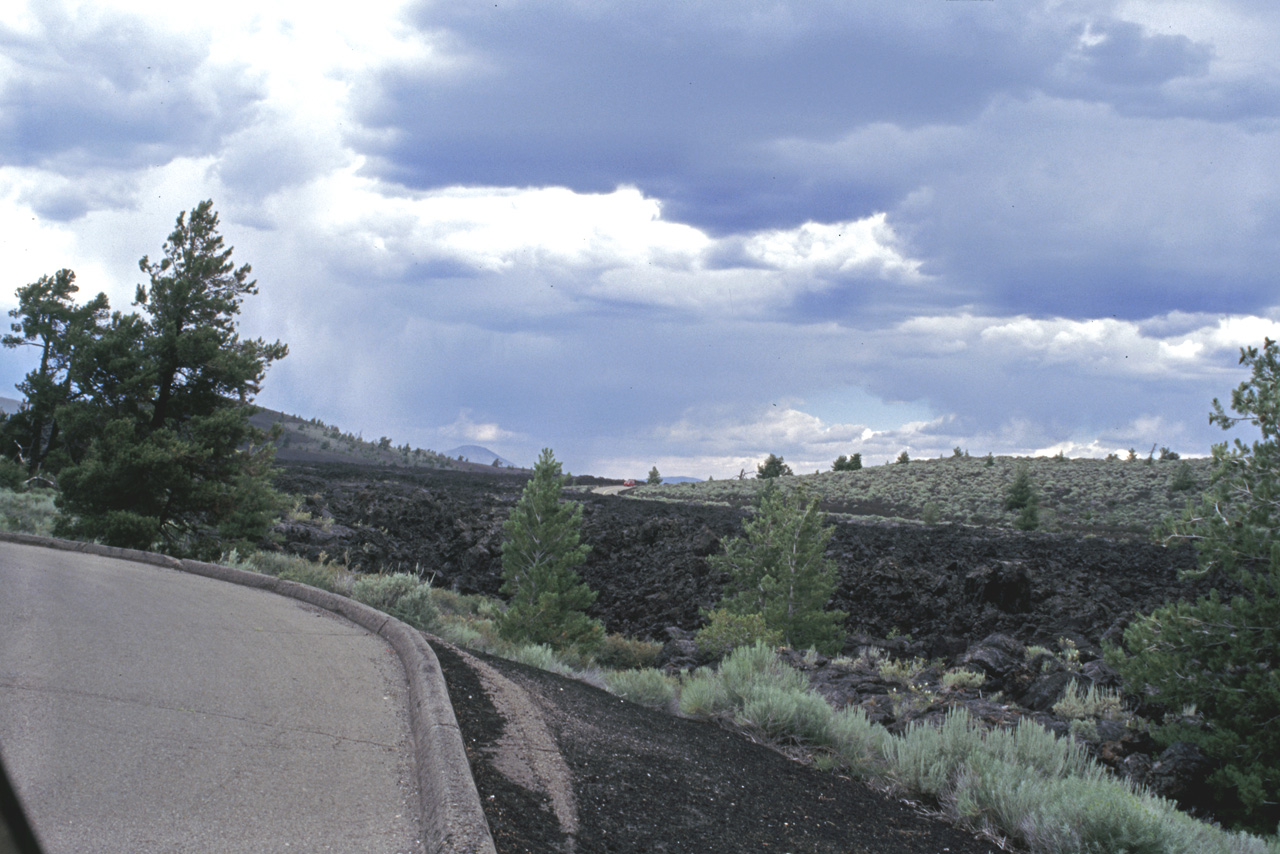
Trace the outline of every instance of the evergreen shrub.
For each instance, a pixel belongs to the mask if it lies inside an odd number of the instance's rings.
[[[707,613],[708,623],[697,632],[695,642],[701,652],[719,658],[740,647],[760,643],[775,648],[783,642],[782,632],[776,628],[770,629],[761,613],[738,614],[724,609],[715,609]]]

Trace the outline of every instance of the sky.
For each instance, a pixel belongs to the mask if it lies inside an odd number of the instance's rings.
[[[1211,403],[1247,378],[1238,351],[1280,336],[1280,7],[1271,0],[645,0],[362,0],[358,3],[244,0],[182,5],[163,0],[20,0],[0,7],[0,311],[15,306],[14,290],[62,267],[75,270],[83,299],[104,291],[115,309],[130,310],[144,255],[157,256],[179,213],[212,198],[236,263],[251,263],[260,293],[243,304],[241,334],[286,342],[291,354],[271,368],[258,404],[435,451],[475,443],[527,465],[547,446],[571,473],[732,477],[776,453],[800,473],[827,469],[838,455],[860,453],[866,465],[952,453],[1096,456],[1159,445],[1192,456],[1231,436],[1208,424]],[[0,396],[34,366],[31,352],[0,350]]]

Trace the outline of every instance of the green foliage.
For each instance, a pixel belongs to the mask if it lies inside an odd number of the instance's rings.
[[[887,754],[895,781],[907,790],[936,796],[953,784],[963,769],[976,758],[982,756],[1049,778],[1076,777],[1098,780],[1105,774],[1080,745],[1068,739],[1060,739],[1036,723],[1026,719],[1021,720],[1015,729],[984,730],[961,708],[950,711],[941,727],[918,723],[910,725],[902,737],[887,743]]]
[[[908,451],[904,450],[897,456],[896,462],[897,464],[904,465],[910,463],[910,457]]]
[[[55,470],[61,491],[59,533],[134,548],[159,548],[177,554],[213,557],[232,544],[246,546],[261,540],[284,505],[268,483],[273,448],[246,421],[269,364],[288,353],[284,344],[239,339],[235,324],[243,297],[257,293],[247,265],[236,269],[218,231],[218,217],[207,200],[179,217],[158,264],[143,258],[139,266],[151,281],[137,290],[139,313],[107,315],[109,307],[103,294],[81,307],[74,304],[74,275],[66,269],[19,290],[14,333],[3,340],[6,346],[38,346],[41,364],[19,385],[29,405],[3,428],[30,468]]]
[[[739,706],[752,696],[761,686],[768,685],[797,690],[804,689],[809,683],[804,674],[782,662],[775,650],[763,643],[758,642],[751,646],[741,647],[730,653],[720,664],[718,673],[730,702]]]
[[[521,640],[562,650],[575,646],[586,650],[597,646],[604,634],[599,621],[587,616],[585,611],[595,601],[596,593],[580,580],[574,568],[583,562],[590,547],[580,543],[582,509],[580,504],[559,502],[565,479],[551,449],[543,449],[533,475],[504,525],[502,552],[503,578],[502,592],[510,597],[507,610],[498,622],[499,634],[509,640]]]
[[[1280,347],[1268,338],[1261,349],[1243,348],[1240,362],[1251,367],[1251,377],[1232,392],[1230,416],[1215,399],[1210,421],[1226,430],[1244,421],[1257,427],[1262,438],[1247,445],[1238,439],[1230,450],[1225,443],[1213,447],[1214,473],[1209,493],[1167,529],[1169,542],[1191,541],[1199,551],[1200,572],[1232,579],[1243,592],[1225,602],[1216,590],[1196,602],[1173,602],[1133,622],[1124,635],[1124,649],[1108,649],[1107,658],[1134,691],[1148,690],[1169,710],[1194,703],[1209,725],[1203,728],[1175,718],[1152,733],[1162,743],[1184,740],[1198,744],[1221,765],[1207,781],[1219,799],[1217,815],[1240,826],[1271,830],[1280,820],[1280,693],[1280,491]]]
[[[17,290],[18,305],[8,313],[18,321],[11,324],[12,334],[5,336],[2,342],[5,347],[29,346],[39,349],[39,365],[16,386],[28,402],[20,411],[7,418],[0,432],[0,446],[6,454],[14,452],[25,465],[28,475],[35,475],[63,444],[63,431],[57,415],[58,408],[88,395],[86,350],[101,334],[108,311],[108,301],[103,293],[81,307],[74,302],[77,291],[74,271],[63,269]]]
[[[715,657],[720,657],[739,647],[761,643],[774,648],[783,642],[783,636],[780,630],[768,626],[763,615],[759,613],[738,614],[722,608],[707,612],[708,624],[700,629],[695,637],[695,642],[702,652]]]
[[[13,533],[22,533],[46,536],[52,535],[58,515],[54,502],[54,493],[48,490],[38,489],[19,492],[0,488],[0,530]]]
[[[561,675],[570,675],[572,671],[557,655],[555,650],[550,645],[534,643],[516,646],[512,648],[509,654],[510,659],[525,665]]]
[[[655,464],[651,469],[645,482],[650,485],[661,485],[663,481],[661,476]]]
[[[616,634],[610,634],[605,636],[592,655],[599,666],[620,670],[629,670],[649,668],[653,667],[662,648],[662,644],[655,642],[629,638]]]
[[[1183,492],[1192,490],[1195,485],[1195,480],[1190,465],[1185,462],[1181,462],[1177,468],[1173,477],[1171,478],[1169,488],[1173,492]]]
[[[789,476],[793,474],[791,467],[784,463],[783,458],[770,453],[766,460],[757,466],[757,479],[767,479],[776,478],[782,476]]]
[[[1037,519],[1041,528],[1069,530],[1112,536],[1139,535],[1146,539],[1163,519],[1184,509],[1185,496],[1169,490],[1170,477],[1185,462],[1194,480],[1193,493],[1208,484],[1211,464],[1208,458],[1179,461],[1167,466],[1122,466],[1099,459],[1071,458],[1061,462],[1048,457],[1018,458],[977,456],[970,459],[914,459],[911,464],[866,467],[855,475],[833,471],[771,481],[786,492],[807,487],[827,512],[901,520],[922,520],[927,503],[938,506],[940,522],[983,525],[1012,524],[1017,514],[1004,510],[1004,502],[1019,465],[1025,465],[1041,499]],[[769,481],[754,479],[638,487],[632,494],[642,499],[738,506],[752,503]]]
[[[840,455],[832,464],[832,471],[854,471],[862,469],[862,459],[860,453],[855,453],[851,456]]]
[[[27,472],[22,465],[6,457],[0,457],[0,488],[15,491],[22,491],[27,477]]]
[[[753,726],[775,741],[790,741],[818,751],[821,767],[844,767],[858,777],[870,777],[917,799],[924,796],[964,826],[1015,842],[1034,854],[1102,854],[1119,851],[1159,854],[1279,854],[1280,845],[1243,834],[1230,834],[1179,812],[1172,802],[1149,796],[1108,774],[1076,740],[1057,736],[1026,718],[1012,728],[985,728],[961,709],[953,709],[940,725],[915,723],[899,737],[870,722],[864,711],[853,706],[834,712],[819,695],[806,690],[806,677],[780,661],[775,652],[760,644],[738,649],[723,661],[717,672],[703,667],[683,681],[678,705],[685,715],[732,717],[739,724]]]
[[[1004,501],[1004,509],[1017,512],[1014,524],[1019,530],[1035,530],[1039,525],[1038,505],[1039,500],[1031,481],[1029,468],[1025,463],[1019,465],[1013,482],[1010,486]]]
[[[882,679],[888,682],[896,682],[909,687],[921,671],[928,666],[928,662],[918,658],[907,660],[885,658],[878,663],[877,670]]]
[[[882,725],[872,724],[863,708],[849,706],[834,712],[829,727],[829,747],[850,772],[860,777],[865,777],[880,772],[883,768],[884,742],[891,737]]]
[[[337,588],[336,578],[337,572],[335,567],[323,562],[314,562],[298,556],[275,552],[255,552],[245,562],[250,568],[263,573],[326,590],[333,591]],[[230,565],[237,563],[234,549],[230,557],[224,556],[223,560]]]
[[[1011,511],[1020,510],[1030,505],[1037,503],[1038,499],[1031,481],[1029,466],[1024,463],[1018,466],[1013,483],[1010,486],[1005,498],[1004,505],[1005,509]]]
[[[954,669],[943,674],[941,681],[944,689],[954,690],[975,689],[982,687],[985,683],[986,675],[966,669]]]
[[[422,631],[432,631],[439,619],[439,610],[432,596],[430,584],[422,582],[415,576],[407,573],[365,576],[356,581],[352,589],[352,597],[361,602],[386,613]]]
[[[1020,510],[1015,518],[1014,527],[1020,530],[1029,531],[1037,529],[1040,524],[1038,509],[1037,504],[1029,504]]]
[[[629,670],[606,673],[604,677],[605,684],[609,691],[631,702],[657,709],[667,709],[675,699],[677,687],[674,679],[657,670]]]
[[[679,699],[679,709],[682,714],[697,717],[710,717],[724,712],[732,708],[732,703],[721,679],[716,672],[704,668],[697,671],[681,685]]]
[[[1269,845],[1261,839],[1231,835],[1180,812],[1172,802],[1143,795],[1121,781],[1093,776],[1044,776],[1020,766],[978,755],[966,764],[946,797],[957,820],[976,829],[994,829],[1036,854],[1102,854],[1106,852],[1126,852],[1130,854],[1267,854]]]
[[[1073,680],[1068,685],[1062,697],[1053,707],[1053,712],[1061,717],[1073,720],[1094,719],[1119,720],[1124,719],[1124,710],[1120,693],[1114,689],[1100,687],[1091,684],[1083,692],[1077,682]]]
[[[738,715],[739,720],[759,730],[769,738],[778,741],[790,741],[802,744],[824,744],[829,740],[833,710],[822,696],[809,691],[806,686],[798,689],[771,684],[760,684],[749,694]]]
[[[836,567],[823,554],[834,529],[825,525],[815,499],[810,500],[800,490],[788,494],[772,486],[761,491],[754,516],[744,524],[744,536],[725,541],[725,554],[708,558],[711,566],[731,576],[721,608],[735,614],[762,614],[767,627],[780,631],[786,644],[802,649],[812,646],[827,653],[837,651],[843,640],[842,623],[845,613],[824,610],[837,585]]]

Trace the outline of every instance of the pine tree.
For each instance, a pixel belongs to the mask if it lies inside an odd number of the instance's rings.
[[[1214,811],[1219,818],[1253,830],[1271,831],[1280,817],[1280,613],[1280,346],[1267,338],[1262,349],[1243,348],[1239,362],[1251,366],[1252,376],[1232,393],[1231,408],[1239,415],[1228,415],[1216,399],[1209,420],[1227,430],[1244,421],[1260,429],[1261,439],[1247,445],[1237,438],[1232,449],[1225,442],[1212,448],[1214,467],[1210,491],[1167,530],[1168,543],[1191,542],[1199,551],[1199,573],[1234,582],[1242,592],[1227,601],[1216,590],[1195,602],[1174,602],[1134,621],[1124,633],[1124,649],[1109,648],[1106,659],[1122,674],[1132,692],[1145,692],[1174,715],[1184,706],[1194,704],[1207,727],[1176,716],[1152,731],[1159,744],[1190,740],[1204,749],[1219,767],[1206,781],[1218,800]]]
[[[62,444],[62,432],[57,417],[57,408],[84,395],[84,354],[87,344],[100,337],[108,312],[107,296],[101,293],[83,307],[73,302],[77,290],[74,271],[63,269],[52,275],[47,275],[17,291],[18,306],[8,313],[18,321],[10,325],[13,333],[2,338],[5,347],[33,346],[40,350],[39,364],[17,386],[28,404],[6,420],[3,429],[1,453],[14,455],[26,465],[28,476],[35,476]],[[58,468],[56,456],[50,463]]]
[[[46,461],[57,469],[62,517],[57,532],[119,546],[160,549],[176,554],[211,557],[230,547],[257,544],[284,503],[269,485],[273,450],[265,434],[247,423],[268,365],[287,354],[285,344],[240,339],[235,326],[243,297],[257,293],[248,264],[236,269],[218,231],[218,217],[209,200],[180,215],[157,264],[144,256],[138,264],[150,281],[136,290],[139,312],[110,315],[104,295],[79,308],[72,303],[71,271],[60,272],[34,300],[19,300],[24,339],[31,330],[42,336],[42,311],[56,317],[54,358],[39,369],[51,380],[28,384],[29,411],[38,414]],[[11,335],[4,344],[26,343]]]
[[[571,647],[592,648],[603,638],[602,624],[584,613],[594,602],[597,594],[581,581],[574,568],[584,562],[590,546],[580,543],[582,508],[578,503],[560,503],[561,490],[566,479],[550,448],[543,450],[530,479],[504,526],[504,541],[502,545],[503,584],[501,590],[510,597],[509,604],[498,625],[499,633],[508,640],[546,644],[559,651]]]
[[[817,498],[809,499],[799,490],[785,494],[772,481],[760,492],[754,516],[744,524],[744,536],[726,540],[724,554],[708,558],[712,568],[726,572],[731,578],[720,608],[739,615],[761,614],[768,629],[779,630],[787,643],[795,648],[815,647],[827,654],[838,650],[843,642],[843,612],[824,610],[837,586],[836,566],[823,554],[834,528],[824,525]]]
[[[777,456],[771,453],[764,462],[757,466],[757,479],[769,479],[781,476],[789,476],[793,474],[791,467],[785,463],[783,457]]]
[[[1031,480],[1029,466],[1024,460],[1017,467],[1014,480],[1006,494],[1004,505],[1005,509],[1009,511],[1021,510],[1027,506],[1035,504],[1038,500]]]
[[[663,482],[662,478],[655,464],[651,469],[648,475],[646,483],[650,485],[659,485]]]
[[[862,461],[860,453],[854,453],[851,457],[844,455],[840,455],[832,464],[832,471],[854,471],[862,469]]]

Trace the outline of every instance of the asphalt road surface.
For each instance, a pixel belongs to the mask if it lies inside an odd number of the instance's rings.
[[[0,542],[0,752],[47,854],[130,852],[420,852],[417,792],[402,665],[384,640],[328,612],[271,593],[163,568],[107,558]]]

